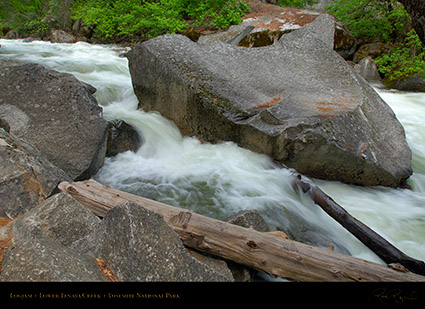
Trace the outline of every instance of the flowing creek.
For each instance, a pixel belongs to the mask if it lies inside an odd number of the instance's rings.
[[[154,112],[147,113],[137,109],[138,101],[133,92],[127,59],[121,55],[126,49],[108,45],[93,45],[81,42],[74,44],[54,44],[38,41],[25,43],[21,40],[0,40],[0,60],[16,60],[38,63],[52,69],[73,74],[79,79],[97,88],[96,98],[104,110],[104,117],[109,120],[121,119],[136,127],[145,142],[137,152],[128,151],[106,160],[104,166],[94,178],[98,181],[116,188],[163,202],[172,205],[190,209],[204,215],[224,220],[229,216],[241,210],[258,209],[271,228],[285,231],[292,239],[318,246],[327,246],[333,242],[335,250],[377,262],[382,262],[379,258],[311,201],[309,197],[292,189],[289,170],[274,168],[270,158],[243,149],[230,142],[215,144],[203,144],[193,137],[183,137],[173,123]],[[425,261],[425,93],[406,93],[375,88],[384,100],[390,105],[405,128],[409,144],[413,152],[413,175],[408,181],[413,189],[367,188],[313,179],[317,185],[350,213],[407,254]]]

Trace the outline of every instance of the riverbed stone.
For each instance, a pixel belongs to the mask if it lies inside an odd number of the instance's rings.
[[[382,82],[382,78],[381,78],[376,64],[373,59],[369,56],[360,60],[359,63],[354,65],[354,68],[356,71],[358,73],[369,82],[372,83],[380,83]]]
[[[109,129],[106,156],[111,157],[123,152],[127,151],[131,151],[135,152],[142,145],[143,141],[140,133],[134,127],[122,120],[114,120],[108,122],[108,127]]]
[[[10,127],[10,132],[17,137],[25,140],[35,147],[39,149],[48,160],[64,171],[74,180],[86,179],[97,172],[103,164],[106,151],[108,121],[103,119],[102,110],[93,95],[94,88],[79,81],[71,74],[60,73],[37,64],[16,62],[17,61],[1,61],[0,66],[0,117],[6,120]]]
[[[394,80],[390,80],[389,78],[385,78],[384,81],[384,85],[390,88],[398,89],[399,90],[404,91],[421,92],[425,92],[425,75],[418,74],[414,74],[405,78]]]
[[[266,222],[261,215],[258,210],[254,209],[252,210],[243,210],[236,213],[230,216],[227,220],[227,222],[240,226],[248,228],[252,228],[258,231],[263,232],[268,232],[270,231],[269,227]]]
[[[75,43],[77,42],[77,38],[73,35],[62,30],[51,30],[50,35],[50,39],[52,43]]]
[[[307,176],[361,185],[379,185],[396,187],[411,175],[411,152],[407,144],[404,129],[391,109],[367,83],[333,49],[335,22],[331,16],[322,13],[314,22],[283,36],[277,44],[261,48],[245,48],[219,42],[207,45],[196,43],[181,35],[167,35],[158,37],[137,45],[128,54],[130,70],[134,88],[142,109],[158,111],[164,116],[174,121],[184,135],[191,135],[208,142],[232,141],[245,148],[267,155]]]

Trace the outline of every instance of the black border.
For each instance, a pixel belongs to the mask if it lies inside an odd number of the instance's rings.
[[[181,305],[185,304],[204,305],[232,304],[243,305],[251,305],[270,304],[283,305],[288,303],[309,305],[314,304],[349,304],[396,305],[400,304],[425,305],[425,283],[339,283],[335,282],[329,283],[262,282],[232,283],[165,283],[159,282],[137,283],[67,283],[53,282],[49,283],[37,282],[33,283],[21,282],[8,283],[4,282],[0,284],[0,303],[12,306],[21,305],[79,304],[91,305],[112,304]]]

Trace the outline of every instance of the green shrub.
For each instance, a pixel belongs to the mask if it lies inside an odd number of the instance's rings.
[[[340,22],[344,24],[347,28],[355,37],[369,41],[375,41],[388,42],[396,40],[405,35],[408,24],[409,15],[401,4],[396,0],[333,0],[326,8],[328,13],[334,15]]]
[[[375,59],[379,71],[385,75],[386,80],[393,81],[418,74],[425,74],[425,59],[424,48],[420,40],[415,31],[410,28],[409,16],[403,5],[396,0],[380,0],[376,1],[368,0],[334,0],[327,8],[327,12],[336,16],[347,28],[354,36],[362,41],[370,42],[377,41],[391,43],[397,46],[389,53],[385,53]]]
[[[313,4],[319,2],[315,0],[279,0],[278,3],[281,7],[289,7],[304,8],[305,6]]]
[[[172,33],[181,32],[189,26],[185,18],[191,18],[196,20],[196,25],[211,23],[218,28],[225,28],[231,24],[241,22],[244,11],[249,8],[244,2],[233,0],[204,0],[200,1],[188,0],[181,1],[177,0],[147,1],[133,0],[80,0],[75,3],[73,11],[75,19],[81,19],[88,25],[95,26],[96,36],[103,38],[108,38],[126,35],[143,35],[147,37],[152,37],[166,33]]]
[[[229,25],[242,23],[242,18],[249,9],[247,4],[243,1],[231,0],[204,0],[200,1],[192,0],[183,0],[183,10],[186,15],[196,20],[195,25],[207,25],[211,23],[217,28],[227,28]]]
[[[384,74],[388,80],[392,81],[406,78],[413,75],[422,74],[425,78],[425,50],[415,30],[411,30],[408,34],[404,42],[388,54],[383,54],[379,57],[375,59],[377,65],[380,72]]]

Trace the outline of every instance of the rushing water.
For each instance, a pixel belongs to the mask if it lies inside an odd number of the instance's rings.
[[[122,119],[136,127],[145,141],[137,152],[128,151],[107,159],[104,166],[94,178],[101,182],[117,188],[176,206],[188,208],[205,215],[220,219],[224,219],[240,210],[255,209],[259,210],[272,229],[283,229],[293,239],[319,246],[335,245],[336,250],[381,263],[380,259],[313,203],[309,197],[301,194],[292,188],[290,171],[273,167],[270,158],[239,148],[234,143],[202,144],[195,138],[182,136],[174,124],[157,113],[147,113],[137,109],[138,102],[133,92],[126,58],[121,55],[125,50],[115,46],[92,45],[80,42],[75,44],[54,44],[39,41],[24,43],[20,40],[0,40],[0,60],[16,60],[38,63],[58,71],[71,73],[81,80],[97,88],[96,97],[104,109],[104,115],[107,120]],[[404,93],[376,88],[379,94],[393,109],[405,127],[409,144],[413,152],[413,163],[414,174],[409,181],[413,189],[367,188],[320,180],[312,180],[349,212],[410,256],[425,260],[425,93]]]

